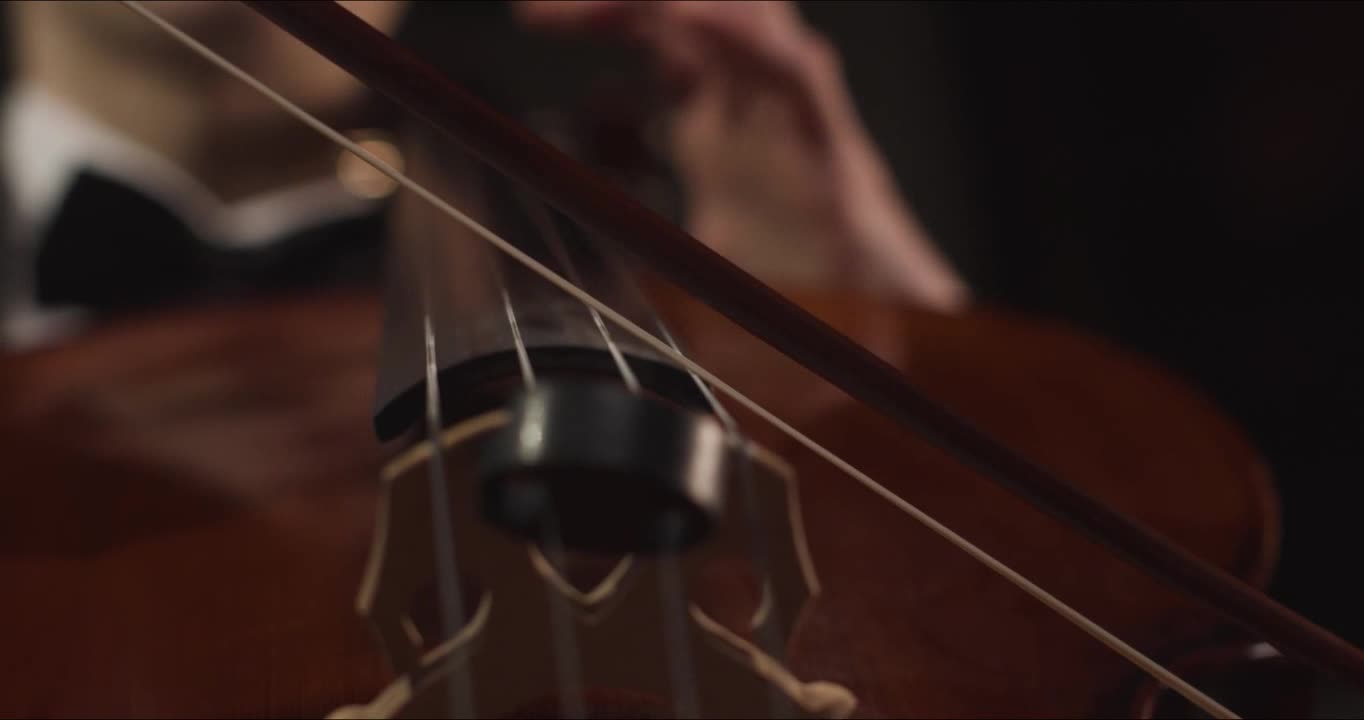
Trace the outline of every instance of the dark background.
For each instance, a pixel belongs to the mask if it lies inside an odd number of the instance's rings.
[[[1364,225],[1359,209],[1364,195],[1364,4],[1098,4],[805,2],[803,15],[837,44],[866,123],[889,158],[909,200],[984,301],[1064,321],[1153,359],[1209,394],[1237,419],[1271,461],[1283,500],[1286,540],[1273,594],[1357,644],[1364,644],[1364,596],[1357,578],[1364,542],[1354,500],[1360,484],[1364,393],[1357,378],[1361,297],[1354,260]],[[581,105],[606,78],[628,77],[633,59],[586,41],[534,37],[518,32],[505,5],[495,2],[421,6],[407,27],[407,38],[505,109],[524,112]]]
[[[1357,339],[1364,300],[1355,259],[1364,224],[1360,211],[1364,193],[1364,6],[1347,4],[821,4],[810,5],[807,15],[838,39],[873,131],[891,154],[905,190],[928,224],[986,300],[1065,320],[1149,356],[1207,391],[1242,424],[1273,465],[1284,506],[1285,552],[1273,590],[1285,602],[1362,645],[1364,598],[1358,578],[1364,539],[1356,512],[1361,474],[1364,391],[1355,373],[1364,365]]]

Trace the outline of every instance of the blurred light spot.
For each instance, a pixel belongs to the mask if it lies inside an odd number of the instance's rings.
[[[337,169],[338,180],[347,191],[359,197],[371,199],[385,198],[397,189],[396,182],[353,154],[343,151],[338,158]],[[363,148],[399,171],[403,171],[403,158],[391,136],[378,130],[364,130],[349,133],[349,138]]]

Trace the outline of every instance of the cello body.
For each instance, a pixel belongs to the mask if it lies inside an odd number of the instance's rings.
[[[0,490],[0,627],[5,668],[0,717],[317,717],[372,697],[393,678],[354,603],[374,531],[379,468],[402,448],[375,440],[371,414],[381,311],[375,297],[336,295],[189,308],[115,321],[64,345],[0,358],[0,447],[7,464]],[[1261,588],[1273,567],[1278,539],[1277,506],[1267,469],[1243,437],[1210,403],[1158,369],[1095,340],[1058,327],[983,310],[950,317],[851,295],[790,294],[810,311],[872,349],[943,403],[1109,504]],[[839,683],[856,695],[858,717],[1124,717],[1136,713],[1140,671],[819,459],[741,412],[740,428],[793,466],[807,542],[823,589],[789,643],[788,665],[799,677]],[[1148,577],[855,402],[698,304],[658,292],[659,309],[696,360],[904,497],[1148,654],[1165,659],[1239,638],[1209,611]],[[745,606],[745,582],[719,573],[703,592]]]

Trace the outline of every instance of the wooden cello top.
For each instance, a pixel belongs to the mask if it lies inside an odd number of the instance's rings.
[[[380,312],[370,298],[334,297],[183,311],[111,324],[79,342],[0,360],[0,440],[10,469],[0,489],[0,569],[18,591],[0,598],[0,617],[13,665],[0,714],[46,716],[79,714],[316,716],[369,696],[387,678],[351,603],[373,523],[374,477],[382,457],[368,418]],[[1278,527],[1272,489],[1257,456],[1210,405],[1152,367],[1064,330],[984,312],[952,318],[843,297],[809,298],[802,303],[858,339],[890,338],[874,349],[932,392],[1007,440],[1087,482],[1085,489],[1185,545],[1190,551],[1252,583],[1262,583],[1273,564]],[[1135,669],[824,464],[744,423],[796,465],[811,548],[826,591],[793,646],[793,668],[850,686],[870,715],[1088,715],[1124,703],[1110,694],[1137,681]],[[928,510],[1149,653],[1178,653],[1224,629],[1213,616],[844,397],[698,307],[665,303],[665,312],[698,358]],[[717,577],[712,592],[744,594],[733,578]]]

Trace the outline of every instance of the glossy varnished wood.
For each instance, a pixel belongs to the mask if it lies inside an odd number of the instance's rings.
[[[369,300],[333,298],[180,312],[114,324],[67,346],[4,358],[0,367],[0,448],[8,462],[0,493],[0,636],[6,638],[0,716],[320,716],[338,705],[370,699],[388,678],[376,647],[354,613],[353,602],[373,524],[377,470],[383,455],[369,425],[379,313]],[[1085,483],[1084,489],[1252,584],[1262,583],[1272,565],[1277,526],[1269,480],[1254,453],[1214,409],[1160,372],[1098,343],[1055,329],[981,312],[954,319],[860,300],[804,298],[805,304],[986,428]],[[794,641],[792,667],[801,678],[836,681],[855,691],[864,716],[1081,716],[1124,711],[1136,670],[831,468],[750,421],[745,426],[795,464],[809,541],[825,591]],[[1217,625],[1213,616],[858,404],[699,307],[669,303],[677,328],[702,361],[883,481],[1144,650],[1163,656],[1194,647]],[[712,594],[740,596],[718,579]]]
[[[169,314],[155,322],[117,323],[81,342],[5,359],[0,374],[0,452],[6,459],[0,490],[0,635],[3,639],[0,717],[289,717],[321,717],[343,697],[358,701],[386,678],[376,646],[354,612],[354,596],[373,526],[373,497],[380,456],[369,421],[378,312],[369,302],[321,303]]]
[[[1061,328],[983,310],[956,317],[886,305],[871,300],[796,294],[804,306],[892,362],[934,397],[1003,440],[1082,483],[1085,491],[1181,544],[1184,549],[1260,588],[1272,572],[1279,535],[1277,502],[1265,464],[1215,407],[1157,368],[1098,341]],[[1130,714],[1128,688],[1139,680],[1138,670],[814,455],[750,420],[745,425],[796,463],[813,555],[826,591],[794,649],[797,673],[844,683],[858,695],[870,716],[1065,717]],[[726,370],[740,388],[794,420],[797,427],[1142,651],[1160,659],[1172,659],[1230,631],[1224,617],[1131,566],[816,378],[793,362],[779,359],[743,331],[670,294],[673,322],[690,327],[696,356]]]

